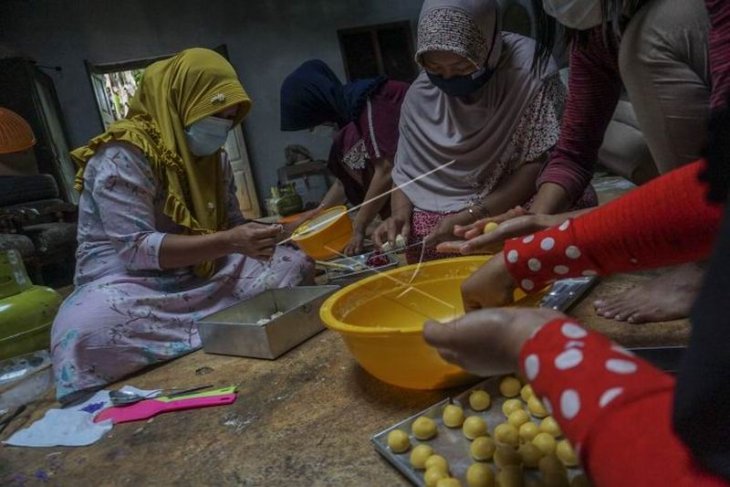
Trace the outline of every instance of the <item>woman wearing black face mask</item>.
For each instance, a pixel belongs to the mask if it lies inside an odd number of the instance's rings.
[[[417,60],[424,70],[409,89],[402,107],[399,141],[392,178],[398,189],[391,196],[391,217],[373,234],[377,243],[394,242],[398,234],[408,237],[411,244],[425,239],[426,251],[422,253],[426,259],[440,257],[432,248],[444,239],[450,239],[455,225],[465,225],[485,216],[499,214],[518,205],[527,204],[535,191],[535,182],[542,160],[558,138],[560,113],[564,95],[555,64],[550,61],[532,70],[535,45],[533,41],[518,35],[500,31],[499,10],[496,0],[426,0],[419,20]],[[406,256],[412,261],[421,257],[421,249],[413,245]]]

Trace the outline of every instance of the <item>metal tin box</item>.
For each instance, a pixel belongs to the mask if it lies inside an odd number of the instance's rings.
[[[270,359],[276,358],[324,329],[319,317],[319,308],[324,299],[340,287],[336,286],[307,286],[269,290],[217,312],[207,316],[197,323],[204,351],[211,353]]]

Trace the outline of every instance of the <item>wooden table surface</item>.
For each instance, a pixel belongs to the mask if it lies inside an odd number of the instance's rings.
[[[159,416],[150,421],[118,425],[104,438],[92,446],[76,448],[0,448],[0,485],[146,486],[153,485],[197,486],[201,485],[288,486],[386,486],[410,485],[403,477],[375,452],[369,441],[372,435],[458,391],[410,391],[389,386],[373,378],[357,366],[337,334],[326,330],[275,361],[211,355],[199,351],[122,382],[142,388],[172,387],[210,383],[218,386],[239,385],[239,399],[231,406],[179,412]],[[571,313],[589,326],[601,330],[629,346],[683,344],[687,339],[688,327],[685,321],[646,325],[619,324],[596,317],[590,304],[591,298],[609,295],[632,286],[646,276],[617,276],[602,283]],[[50,399],[31,404],[24,414],[12,422],[0,439],[40,417],[55,403]]]

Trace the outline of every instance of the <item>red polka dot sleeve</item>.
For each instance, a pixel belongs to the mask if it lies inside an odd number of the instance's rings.
[[[556,227],[531,235],[506,241],[504,249],[505,261],[518,286],[528,292],[538,289],[555,280],[570,277],[611,274],[672,265],[699,260],[708,256],[719,228],[723,210],[722,206],[708,203],[705,198],[706,186],[697,179],[705,165],[705,161],[697,161],[662,176],[618,199]]]
[[[671,430],[671,404],[675,380],[596,332],[588,331],[570,320],[558,319],[547,324],[525,343],[520,353],[520,365],[522,372],[576,449],[595,486],[641,486],[658,485],[686,486],[725,485],[722,481],[697,467],[693,462],[688,451]]]

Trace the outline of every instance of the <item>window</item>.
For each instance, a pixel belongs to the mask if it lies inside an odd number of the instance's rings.
[[[348,81],[384,75],[392,79],[409,82],[413,81],[418,74],[418,70],[414,60],[413,37],[409,21],[398,22],[338,30],[338,38]]]

